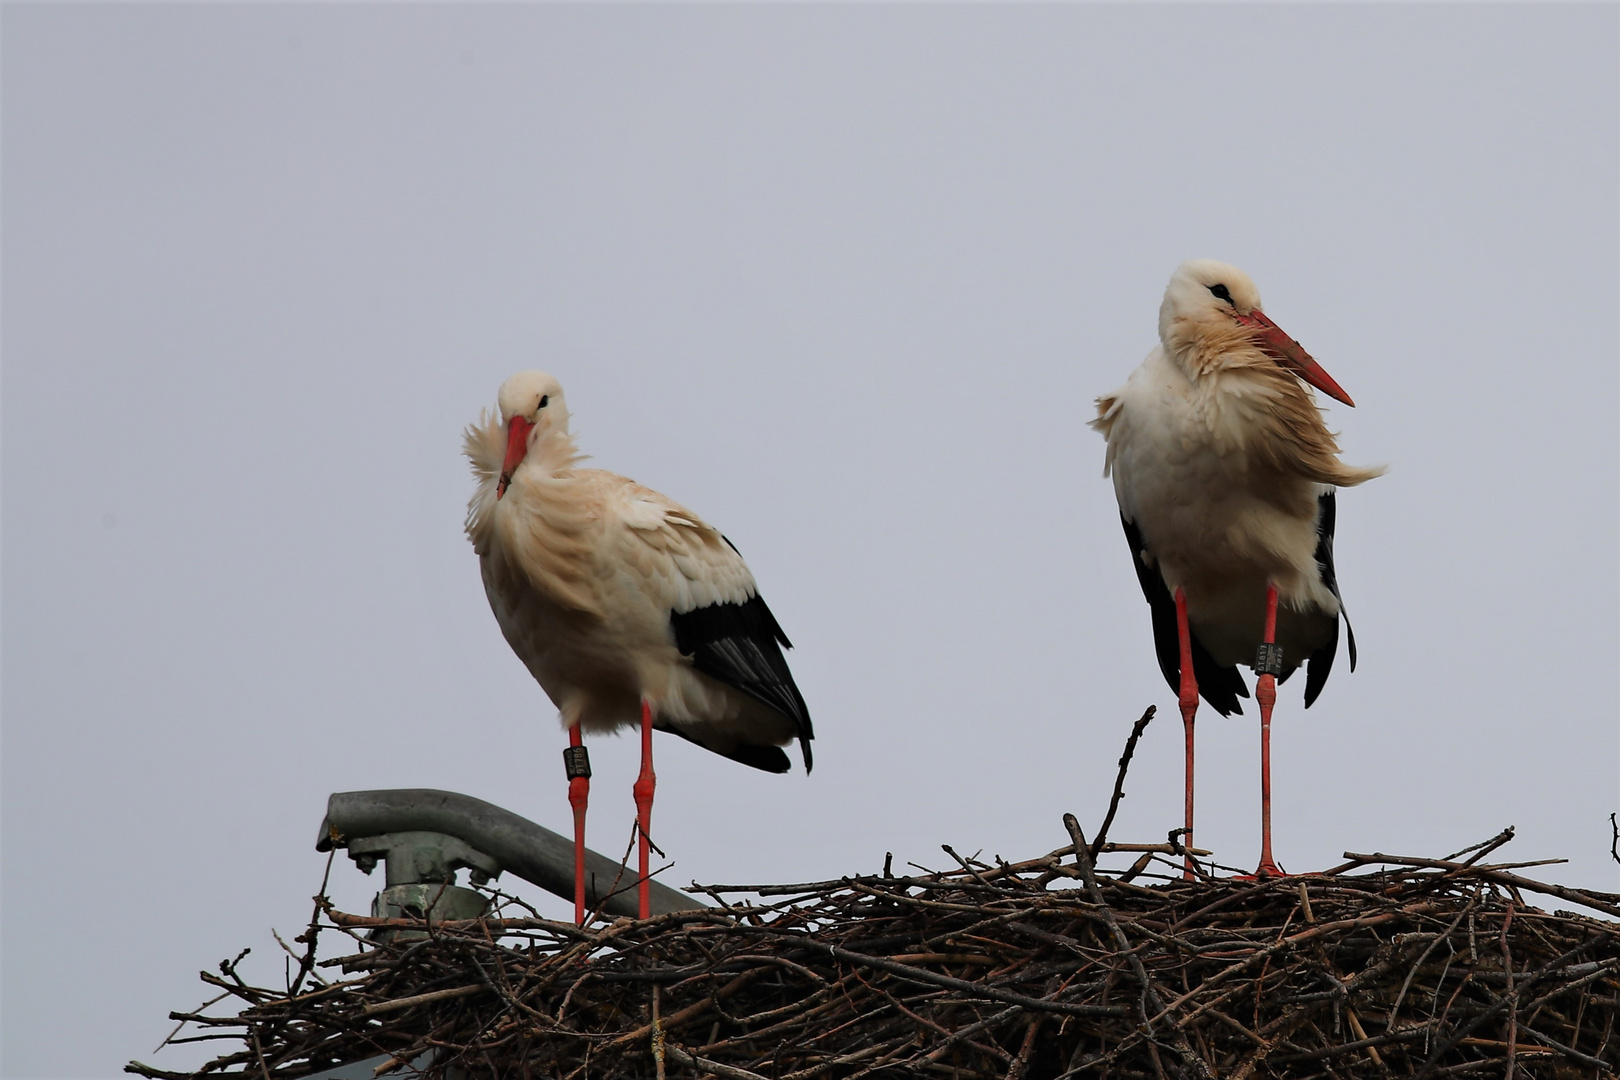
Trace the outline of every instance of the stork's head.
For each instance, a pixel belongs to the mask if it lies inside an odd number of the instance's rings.
[[[513,375],[500,388],[498,400],[501,421],[507,428],[507,447],[496,491],[497,500],[504,494],[514,473],[532,448],[554,432],[567,436],[569,415],[560,383],[550,374],[530,370]]]
[[[1215,260],[1197,259],[1183,262],[1172,276],[1162,301],[1159,319],[1160,337],[1169,356],[1179,360],[1204,344],[1246,338],[1255,347],[1312,386],[1347,405],[1355,405],[1346,392],[1292,339],[1264,314],[1258,289],[1246,273],[1232,266]]]

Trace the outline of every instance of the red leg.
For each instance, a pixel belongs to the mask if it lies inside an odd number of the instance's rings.
[[[650,914],[649,843],[651,809],[657,780],[652,765],[652,708],[647,699],[642,700],[642,768],[633,790],[637,811],[639,842],[639,918],[646,919]]]
[[[1271,836],[1270,732],[1273,707],[1276,699],[1275,675],[1268,671],[1258,676],[1255,696],[1261,716],[1262,851],[1260,864],[1255,876],[1282,876],[1283,872],[1274,861]],[[1270,653],[1275,641],[1278,596],[1275,584],[1268,582],[1267,588],[1264,633],[1262,653]]]
[[[1193,669],[1186,599],[1183,590],[1178,586],[1174,593],[1180,658],[1180,686],[1178,699],[1184,723],[1185,741],[1185,831],[1181,842],[1188,848],[1193,847],[1194,801],[1194,720],[1199,698],[1196,680]],[[1192,856],[1188,853],[1185,857],[1184,878],[1190,879],[1195,876]]]
[[[570,746],[565,753],[565,762],[569,779],[569,800],[573,809],[575,840],[574,880],[575,884],[575,916],[577,924],[583,925],[585,921],[586,902],[585,843],[585,820],[588,801],[590,769],[585,749],[582,744],[580,728],[577,723],[569,728]]]

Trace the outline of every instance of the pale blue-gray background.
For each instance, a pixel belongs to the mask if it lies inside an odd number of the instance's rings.
[[[452,6],[7,6],[4,10],[4,1072],[9,1076],[111,1076],[206,995],[194,973],[251,944],[250,974],[281,978],[271,927],[297,932],[322,873],[314,835],[329,791],[418,784],[466,790],[560,828],[568,821],[553,710],[499,638],[459,524],[470,485],[458,437],[511,371],[544,366],[564,380],[586,451],[693,507],[738,542],[798,649],[790,656],[820,733],[815,774],[768,777],[664,739],[656,826],[679,881],[811,879],[911,860],[941,864],[940,843],[1018,858],[1063,844],[1062,811],[1096,825],[1128,725],[1149,701],[1166,709],[1139,751],[1115,837],[1154,840],[1178,822],[1180,734],[1087,417],[1152,346],[1160,291],[1181,258],[1215,256],[1250,270],[1274,315],[1360,403],[1330,410],[1351,463],[1390,463],[1389,476],[1340,496],[1339,572],[1363,651],[1306,714],[1291,683],[1276,714],[1277,844],[1286,867],[1324,868],[1348,848],[1440,856],[1516,823],[1510,858],[1570,857],[1547,878],[1613,889],[1608,817],[1617,794],[1617,227],[1620,19],[1616,6]],[[1206,714],[1200,743],[1201,840],[1240,866],[1257,854],[1256,723]],[[593,844],[617,852],[629,834],[635,745],[624,739],[597,744]],[[335,895],[354,911],[377,885],[340,863]],[[173,1069],[199,1059],[194,1047],[152,1059]]]

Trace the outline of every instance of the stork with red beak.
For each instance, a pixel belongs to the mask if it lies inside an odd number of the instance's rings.
[[[1248,691],[1236,665],[1250,664],[1258,676],[1256,694],[1261,714],[1262,850],[1259,875],[1279,875],[1271,847],[1270,728],[1276,686],[1307,661],[1305,706],[1317,700],[1335,660],[1343,611],[1333,563],[1336,488],[1359,485],[1384,471],[1345,466],[1307,385],[1349,406],[1355,403],[1306,352],[1263,313],[1256,285],[1240,269],[1213,260],[1191,260],[1175,270],[1158,314],[1160,343],[1119,390],[1098,400],[1098,418],[1091,423],[1107,440],[1105,475],[1111,474],[1135,569],[1150,608],[1159,666],[1179,700],[1185,728],[1185,828],[1188,847],[1193,829],[1194,719],[1200,695],[1223,716],[1239,712]],[[1346,619],[1350,667],[1354,670],[1357,650]]]
[[[640,725],[643,768],[634,786],[639,836],[640,914],[647,918],[650,817],[656,778],[652,766],[652,730],[665,730],[745,765],[780,774],[791,767],[781,747],[798,740],[807,773],[812,764],[810,715],[781,653],[789,644],[738,551],[716,530],[668,498],[608,471],[581,468],[562,388],[553,376],[531,370],[514,375],[499,390],[498,410],[465,430],[465,450],[477,479],[465,529],[479,557],[486,594],[505,638],[558,709],[571,743],[564,756],[574,814],[576,921],[585,918],[584,829],[590,773],[581,732],[606,733]]]

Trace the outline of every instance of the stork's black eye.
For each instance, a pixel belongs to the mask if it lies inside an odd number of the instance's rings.
[[[1208,287],[1214,296],[1230,304],[1233,303],[1228,287],[1224,284],[1215,284]]]
[[[548,405],[549,399],[549,395],[542,395],[538,403],[538,408],[544,408]]]

